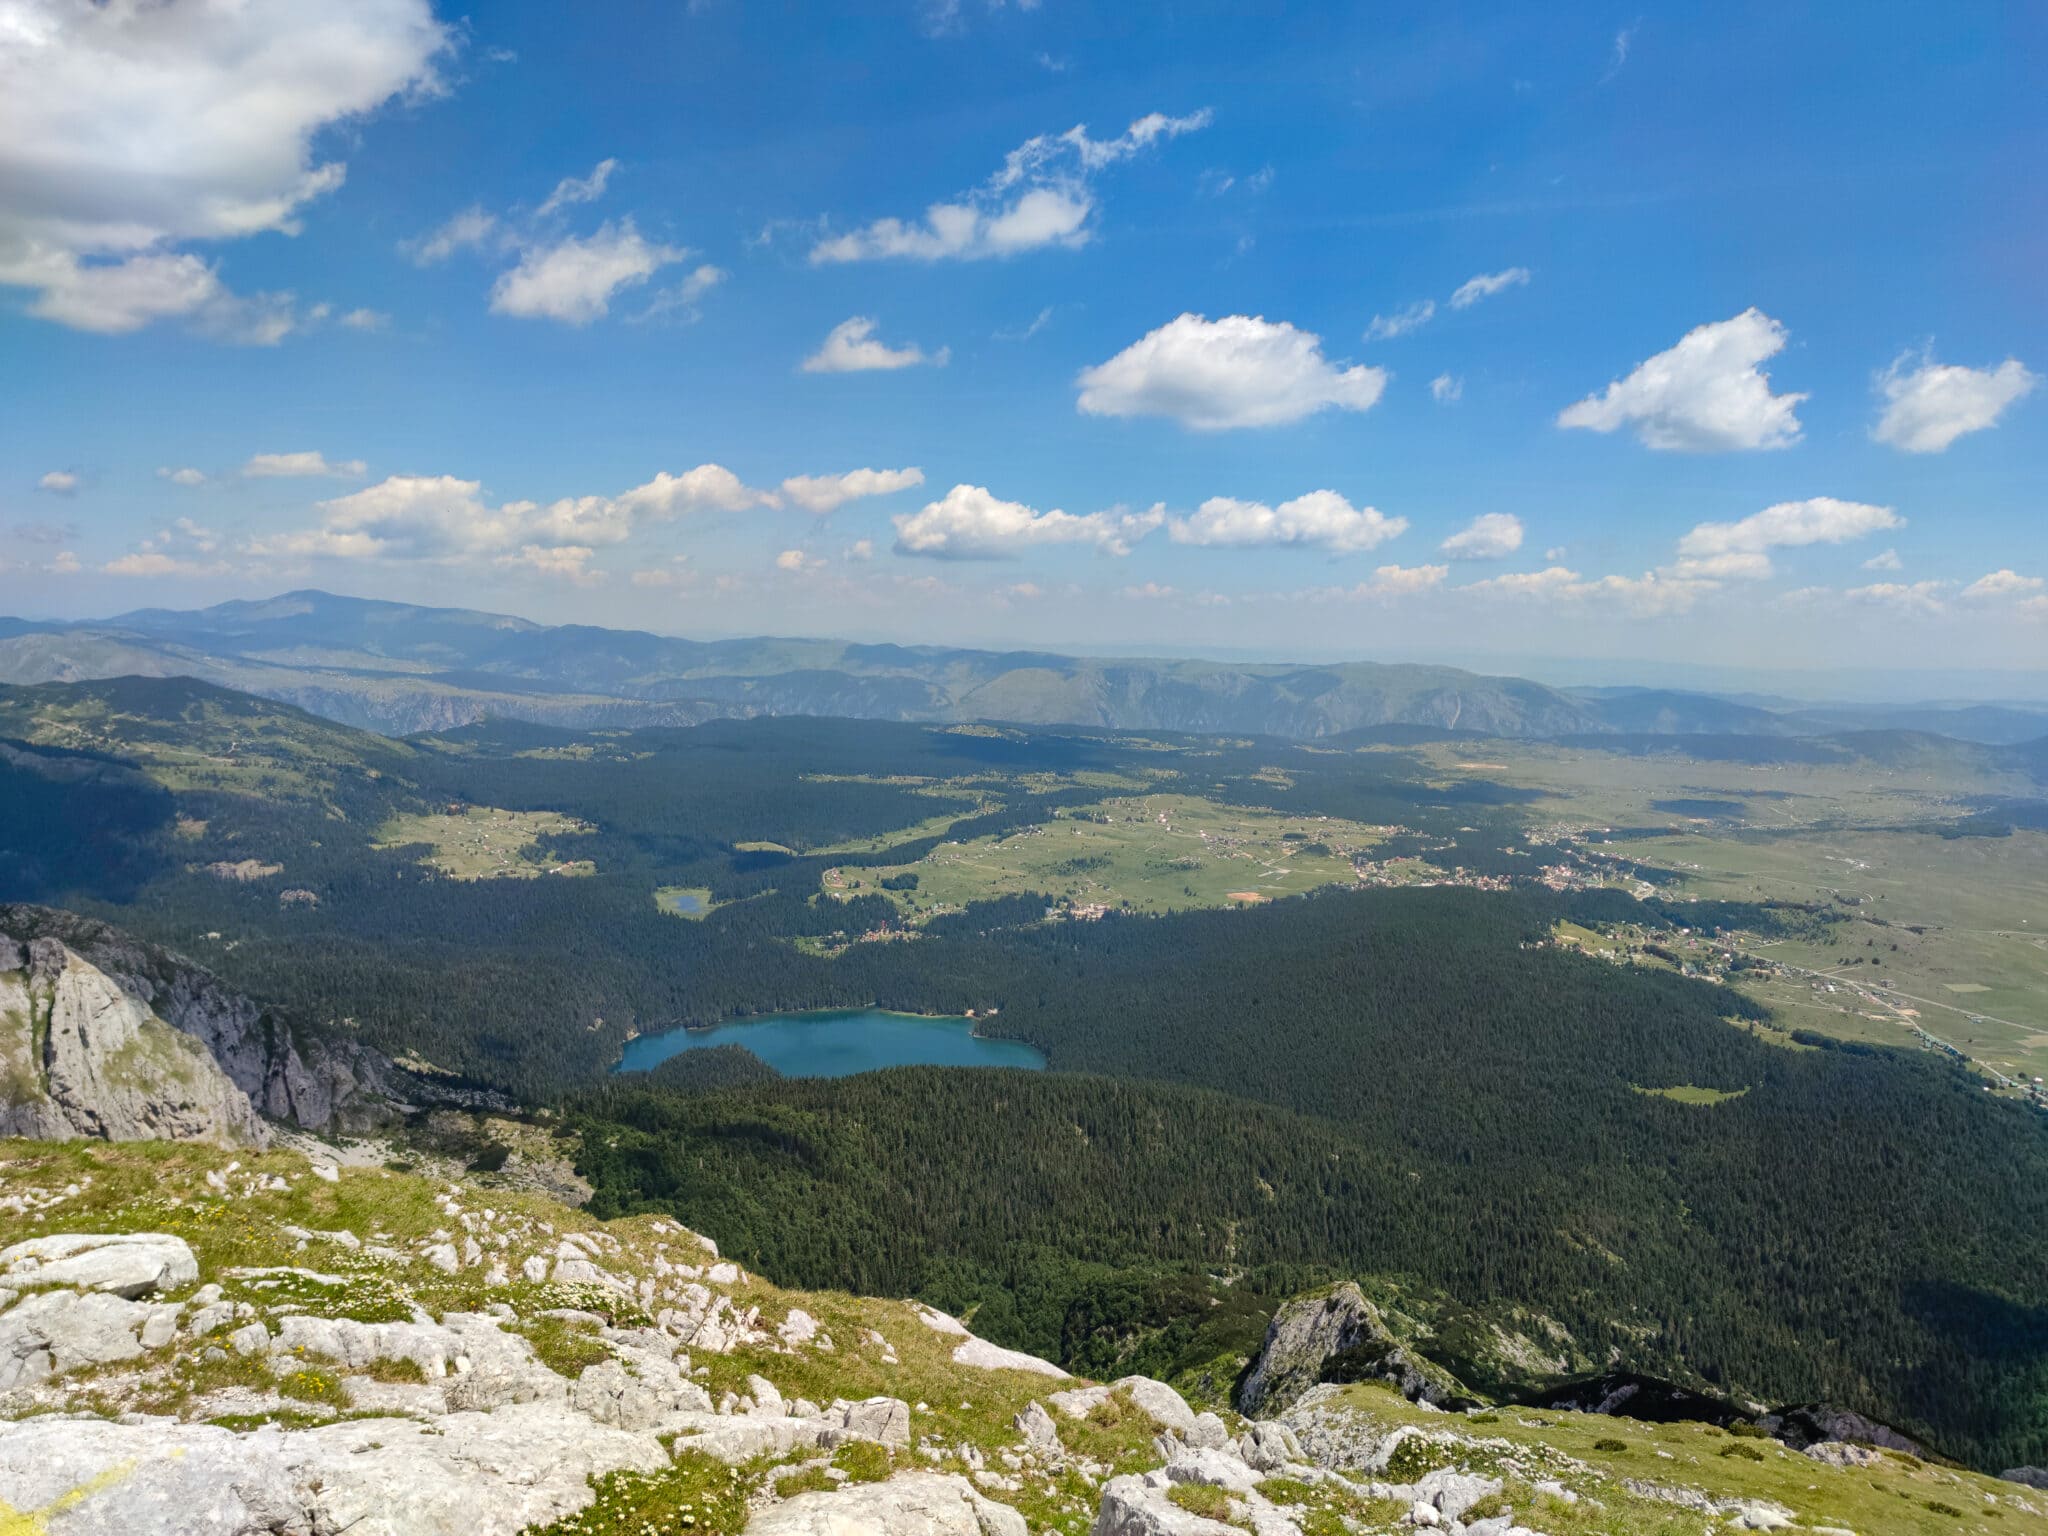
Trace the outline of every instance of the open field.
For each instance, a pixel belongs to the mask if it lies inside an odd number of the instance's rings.
[[[391,848],[425,843],[431,850],[421,862],[456,880],[535,878],[548,874],[586,875],[595,873],[595,865],[586,860],[545,862],[538,857],[537,844],[541,837],[589,832],[589,824],[553,811],[520,812],[482,806],[465,806],[457,813],[427,813],[396,816],[381,827],[376,847]]]
[[[1094,806],[1061,811],[1046,822],[1011,836],[942,845],[920,860],[906,865],[827,871],[824,889],[834,896],[881,890],[914,922],[977,901],[1027,892],[1045,893],[1079,910],[1124,907],[1148,912],[1248,904],[1356,879],[1351,857],[1371,850],[1387,830],[1335,819],[1229,806],[1185,795],[1157,794],[1108,799]]]

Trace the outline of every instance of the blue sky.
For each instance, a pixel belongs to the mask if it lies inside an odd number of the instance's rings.
[[[318,587],[693,634],[822,633],[946,642],[1531,663],[2038,669],[2048,662],[2047,128],[2041,11],[2018,6],[1294,7],[879,2],[857,7],[497,5],[469,17],[425,0],[253,0],[247,5],[7,0],[0,33],[0,610],[73,616]]]

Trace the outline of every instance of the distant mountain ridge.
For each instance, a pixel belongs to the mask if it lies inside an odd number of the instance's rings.
[[[1494,736],[1544,738],[1608,733],[1802,735],[1897,724],[1879,710],[1834,719],[1816,711],[1783,713],[1696,693],[1646,689],[1560,690],[1524,679],[1414,663],[1238,664],[1189,659],[1076,657],[1052,653],[773,638],[700,641],[582,625],[546,626],[512,616],[299,591],[192,611],[142,609],[102,621],[48,624],[0,618],[0,682],[20,684],[182,674],[289,703],[341,722],[393,735],[452,728],[493,716],[572,728],[688,725],[726,716],[809,715],[938,722],[982,720],[1319,739],[1374,727],[1407,726]],[[1919,728],[1936,730],[1950,713],[1979,740],[2009,743],[2048,734],[2048,714],[1983,706],[1973,711],[1922,710]]]

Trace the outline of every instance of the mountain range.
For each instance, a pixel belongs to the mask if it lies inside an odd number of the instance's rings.
[[[1892,707],[1764,706],[1703,693],[1644,688],[1558,689],[1528,680],[1421,664],[1248,664],[1168,658],[1117,658],[768,637],[702,641],[582,625],[547,626],[507,615],[368,600],[309,590],[195,610],[142,609],[105,620],[46,622],[0,618],[0,682],[19,684],[141,676],[190,676],[300,706],[328,718],[391,735],[456,727],[492,716],[574,728],[688,725],[726,716],[803,715],[937,722],[988,720],[1143,730],[1244,733],[1310,740],[1389,725],[1532,739],[1589,735],[1823,736],[1849,730],[1916,730],[2001,746],[2048,736],[2048,705],[1927,703]]]

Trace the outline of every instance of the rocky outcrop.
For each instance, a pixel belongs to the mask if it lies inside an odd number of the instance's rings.
[[[267,1134],[246,1093],[222,1070],[202,1042],[172,1027],[111,978],[51,936],[21,942],[0,930],[0,1134],[55,1139],[86,1137],[117,1141],[167,1139],[257,1146]]]
[[[394,1102],[413,1096],[416,1088],[382,1057],[355,1042],[301,1031],[229,988],[207,970],[155,946],[140,942],[106,924],[52,908],[0,904],[0,973],[8,970],[9,944],[23,953],[37,941],[55,942],[143,1011],[199,1047],[258,1115],[311,1130],[365,1130],[392,1119]],[[46,1128],[22,1123],[9,1134],[57,1135],[98,1133],[60,1130],[51,1121]],[[11,1070],[5,1097],[16,1099]],[[11,1006],[0,991],[0,1016]]]
[[[1925,1458],[1929,1453],[1924,1445],[1894,1428],[1837,1405],[1822,1403],[1783,1408],[1759,1418],[1757,1425],[1793,1449],[1802,1451],[1818,1443],[1835,1442],[1869,1445]]]
[[[1246,1415],[1279,1414],[1319,1382],[1377,1379],[1392,1383],[1409,1399],[1441,1405],[1467,1400],[1453,1377],[1394,1338],[1378,1310],[1353,1283],[1345,1282],[1324,1293],[1287,1302],[1274,1313],[1260,1354],[1239,1391],[1239,1406]]]
[[[930,1536],[1027,1536],[1027,1523],[1017,1511],[986,1498],[963,1476],[914,1471],[883,1482],[799,1495],[756,1515],[747,1526],[748,1536]]]

